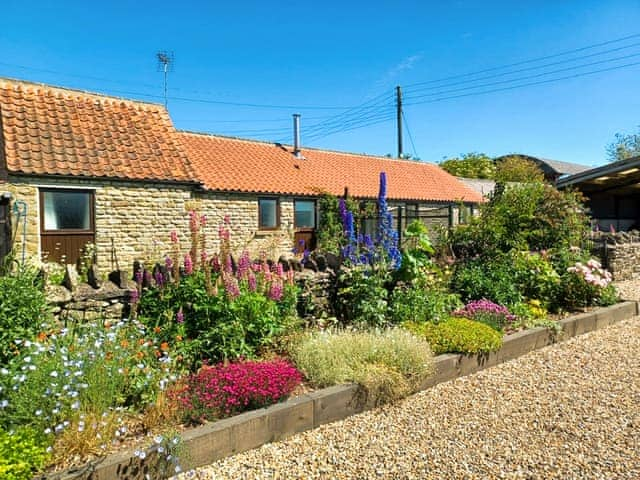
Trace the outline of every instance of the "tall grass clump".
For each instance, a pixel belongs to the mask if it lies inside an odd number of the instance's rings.
[[[390,329],[380,332],[361,332],[346,331],[311,333],[302,339],[292,347],[291,356],[298,367],[314,385],[321,387],[354,382],[360,385],[369,400],[376,404],[386,403],[405,396],[415,391],[422,381],[434,371],[432,353],[427,342],[399,329]]]

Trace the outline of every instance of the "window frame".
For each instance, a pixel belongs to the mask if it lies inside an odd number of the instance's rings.
[[[39,187],[39,194],[40,226],[40,234],[53,235],[92,234],[95,234],[95,190],[91,189],[63,188],[47,187]],[[83,193],[89,195],[89,229],[45,229],[45,192],[68,193]]]
[[[314,199],[298,198],[294,200],[294,209],[293,207],[294,216],[293,225],[295,229],[308,230],[313,229],[314,231],[317,227],[318,222],[317,201]],[[303,202],[311,203],[313,206],[312,210],[313,216],[313,226],[297,226],[297,220],[296,203]]]
[[[280,201],[279,197],[274,197],[262,196],[258,198],[258,229],[261,231],[274,231],[279,229],[281,225],[280,205]],[[266,200],[275,201],[276,226],[265,226],[262,224],[261,213],[261,202]]]

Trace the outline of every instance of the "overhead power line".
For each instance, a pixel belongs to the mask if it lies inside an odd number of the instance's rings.
[[[406,88],[456,79],[508,68],[550,59],[583,51],[620,42],[631,39],[640,37],[640,33],[637,33],[623,37],[582,47],[544,56],[534,58],[494,67],[484,69],[472,72],[450,76],[432,80],[410,84],[403,86]]]
[[[561,65],[576,61],[603,55],[627,49],[638,46],[640,46],[640,42],[620,47],[590,54],[553,62],[500,73],[461,81],[434,86],[413,88],[411,87],[403,87],[404,92],[413,93],[422,91],[437,90],[454,86],[467,84],[506,76],[533,70],[538,70],[552,66]]]
[[[604,72],[622,69],[634,66],[640,65],[640,62],[634,62],[623,65],[596,70],[557,78],[511,86],[479,92],[472,92],[470,93],[444,97],[428,100],[404,104],[407,105],[416,105],[429,103],[433,103],[450,99],[460,98],[472,96],[481,95],[531,86],[556,82]]]
[[[629,55],[587,63],[540,73],[533,75],[524,76],[506,80],[470,86],[447,90],[443,90],[431,93],[406,97],[408,100],[435,96],[439,96],[450,93],[499,85],[518,82],[563,72],[570,71],[606,63],[623,60],[640,56],[640,53],[635,53]]]

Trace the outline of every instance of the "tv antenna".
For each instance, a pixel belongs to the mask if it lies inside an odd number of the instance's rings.
[[[164,98],[165,108],[167,108],[168,100],[168,88],[167,86],[168,72],[173,69],[174,57],[174,52],[160,51],[156,53],[156,55],[158,62],[158,71],[163,72],[164,80]]]

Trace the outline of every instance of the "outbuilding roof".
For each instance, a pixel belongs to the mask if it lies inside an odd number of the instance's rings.
[[[219,191],[304,195],[317,195],[320,191],[342,196],[346,187],[350,196],[361,198],[374,198],[378,195],[380,171],[387,174],[388,198],[399,200],[413,200],[443,202],[459,201],[470,202],[482,202],[482,196],[436,165],[422,162],[307,148],[300,149],[301,157],[295,157],[292,146],[191,132],[179,132],[183,145],[196,172],[207,190]]]
[[[157,104],[128,100],[63,88],[10,79],[0,78],[0,171],[4,170],[2,177],[9,173],[15,174],[102,177],[131,180],[144,180],[198,183],[165,108]]]

